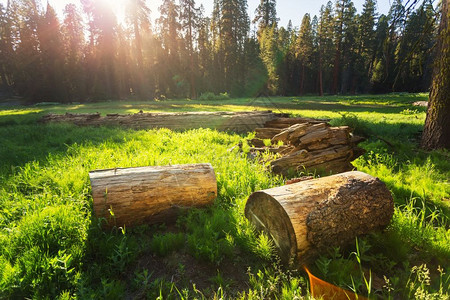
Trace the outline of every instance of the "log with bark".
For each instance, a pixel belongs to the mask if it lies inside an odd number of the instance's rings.
[[[392,217],[394,209],[392,196],[385,184],[378,179],[362,172],[352,171],[317,179],[305,180],[300,182],[274,188],[255,192],[248,199],[245,209],[245,216],[260,230],[264,232],[272,239],[282,261],[286,265],[300,266],[312,259],[318,254],[334,246],[343,246],[350,242],[354,241],[355,237],[383,228],[388,225]]]
[[[172,222],[181,210],[185,208],[206,206],[212,204],[217,194],[217,184],[214,170],[210,164],[190,164],[186,165],[155,166],[132,168],[121,168],[91,171],[89,175],[92,189],[94,211],[97,217],[107,219],[109,226],[131,226],[141,224],[151,224],[165,222]]]
[[[265,123],[265,127],[270,128],[281,128],[283,129],[299,123],[309,123],[313,124],[322,123],[326,123],[330,121],[330,119],[319,119],[307,118],[299,117],[295,118],[287,117],[280,117],[275,119],[268,121]]]
[[[322,120],[311,121],[311,119],[297,118],[291,118],[297,122],[302,121],[304,123],[297,123],[285,128],[280,127],[292,123],[286,118],[280,118],[266,123],[266,126],[279,126],[276,128],[261,128],[256,130],[256,137],[250,141],[255,147],[251,151],[267,151],[280,154],[280,157],[271,162],[272,171],[278,174],[286,175],[300,171],[311,171],[318,170],[327,173],[338,173],[353,170],[352,161],[364,153],[363,149],[356,147],[358,143],[365,139],[353,135],[349,126],[332,127],[327,123],[322,122]],[[271,146],[265,147],[262,137],[271,139]]]
[[[268,111],[254,111],[250,112],[198,112],[176,113],[145,113],[141,112],[134,114],[127,115],[119,114],[108,114],[102,117],[99,113],[89,114],[73,114],[69,113],[63,114],[49,114],[40,119],[41,123],[58,122],[68,122],[80,126],[120,126],[137,129],[158,128],[168,128],[174,130],[183,130],[201,128],[207,128],[216,129],[220,131],[232,131],[240,133],[253,132],[256,128],[263,127],[265,123],[274,119],[286,116],[285,114],[279,114]]]

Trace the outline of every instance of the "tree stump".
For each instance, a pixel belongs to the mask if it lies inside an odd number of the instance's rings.
[[[307,262],[321,252],[333,246],[342,246],[349,242],[353,241],[355,237],[387,226],[391,219],[394,210],[393,199],[389,190],[379,179],[358,171],[352,171],[331,176],[303,181],[297,183],[255,192],[249,197],[245,209],[245,215],[258,229],[264,231],[273,241],[277,249],[282,262],[287,265],[300,265]]]
[[[157,166],[132,168],[122,168],[93,171],[89,173],[92,188],[93,204],[94,211],[97,217],[107,219],[110,226],[131,226],[141,224],[151,224],[165,222],[172,222],[182,208],[199,207],[212,204],[217,194],[217,184],[214,170],[210,164],[189,164],[185,165]]]

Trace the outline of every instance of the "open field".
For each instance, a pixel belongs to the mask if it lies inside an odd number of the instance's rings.
[[[425,152],[417,147],[425,117],[425,107],[412,106],[412,102],[428,100],[426,94],[390,94],[371,96],[284,97],[280,98],[234,99],[214,101],[174,100],[139,102],[118,101],[68,105],[2,106],[0,112],[0,299],[36,298],[85,299],[190,299],[197,298],[278,299],[309,298],[307,277],[303,271],[286,270],[278,264],[271,241],[264,235],[256,233],[243,215],[246,200],[253,191],[283,184],[285,179],[270,174],[264,165],[247,159],[247,154],[230,148],[252,135],[245,136],[204,129],[175,132],[165,129],[140,131],[111,127],[78,127],[68,124],[38,124],[37,120],[46,113],[130,113],[145,112],[274,110],[306,117],[331,118],[333,125],[349,125],[368,140],[360,144],[368,152],[352,163],[355,167],[384,181],[393,194],[396,205],[393,219],[387,230],[359,238],[346,249],[332,249],[309,266],[314,274],[330,282],[372,298],[411,299],[449,299],[450,233],[450,153],[446,151]],[[111,232],[100,229],[101,221],[93,216],[88,175],[89,170],[106,168],[210,162],[216,171],[219,197],[211,208],[190,211],[181,217],[176,225],[142,226],[135,228],[114,228]]]

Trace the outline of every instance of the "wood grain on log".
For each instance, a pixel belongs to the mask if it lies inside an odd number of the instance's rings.
[[[308,123],[316,124],[319,123],[326,123],[330,121],[330,119],[320,119],[306,118],[299,117],[295,118],[277,118],[272,120],[265,123],[265,127],[274,128],[287,128],[295,124]]]
[[[305,170],[312,171],[317,170],[324,171],[328,174],[349,171],[354,169],[350,162],[365,152],[355,144],[362,139],[352,136],[350,126],[331,127],[328,123],[321,122],[309,122],[294,124],[281,130],[271,138],[272,146],[262,147],[262,142],[252,144],[257,145],[259,151],[266,149],[273,153],[278,153],[283,156],[275,160],[271,163],[272,169],[275,173],[286,175],[291,174],[292,171],[301,171]],[[290,123],[289,118],[280,118],[269,122],[270,126]],[[276,151],[277,145],[280,141],[285,145],[283,151]],[[302,118],[303,121],[307,120]]]
[[[331,176],[309,180],[270,189],[255,192],[249,197],[245,209],[245,215],[258,229],[266,233],[273,241],[284,264],[293,264],[298,267],[314,257],[319,253],[334,246],[341,246],[353,241],[355,237],[387,226],[393,214],[393,200],[391,194],[384,184],[379,179],[358,171],[352,171]]]
[[[320,129],[311,131],[307,134],[301,137],[299,141],[301,142],[298,144],[306,145],[312,143],[318,143],[322,140],[330,136],[330,130],[327,128],[323,128],[325,129]],[[316,125],[320,125],[322,124],[318,124]]]
[[[98,114],[67,114],[63,115],[55,114],[49,114],[43,117],[40,121],[44,123],[51,122],[69,122],[79,126],[122,126],[136,129],[153,128],[168,128],[174,130],[184,130],[198,128],[210,128],[222,131],[233,131],[243,133],[252,131],[259,127],[263,127],[266,122],[279,117],[281,115],[268,111],[254,111],[252,112],[199,112],[177,113],[138,113],[130,115],[113,114],[109,114],[103,117]]]
[[[190,164],[184,165],[159,166],[101,170],[93,171],[89,173],[92,188],[93,204],[94,211],[97,217],[110,220],[113,212],[114,217],[108,225],[112,226],[131,226],[139,224],[149,224],[173,221],[180,209],[192,207],[198,207],[212,204],[217,195],[217,184],[213,168],[210,164]]]
[[[307,128],[311,126],[310,123],[303,123],[301,124],[295,124],[285,129],[273,137],[271,141],[275,144],[276,143],[280,141],[282,141],[285,143],[291,142],[299,137],[307,133]]]
[[[348,145],[339,145],[320,150],[310,151],[304,149],[299,149],[271,162],[271,168],[274,173],[286,175],[291,171],[303,170],[301,168],[310,169],[314,167],[314,166],[322,164],[328,161],[331,161],[339,159],[343,159],[349,161],[353,160],[353,156],[352,147]],[[337,174],[338,171],[332,170],[327,170]],[[351,168],[344,171],[349,171],[354,168]],[[340,167],[339,172],[343,170]]]

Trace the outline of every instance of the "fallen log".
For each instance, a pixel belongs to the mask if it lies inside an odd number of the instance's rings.
[[[272,137],[271,142],[275,144],[281,141],[285,143],[291,143],[296,139],[297,139],[305,134],[306,134],[307,130],[310,126],[309,127],[309,123],[303,123],[299,124],[295,124],[280,132],[279,133]]]
[[[352,170],[353,168],[350,163],[354,158],[352,148],[351,146],[345,145],[337,145],[329,148],[313,151],[309,151],[305,149],[298,149],[282,157],[271,162],[271,168],[274,173],[286,175],[293,171],[311,170],[314,169],[318,170],[322,168],[326,171],[332,171],[335,173]],[[344,163],[345,168],[340,168],[330,169],[326,168],[326,162],[330,163],[333,162]]]
[[[293,118],[285,117],[281,117],[266,122],[264,127],[271,128],[287,128],[291,126],[296,124],[307,123],[315,124],[322,123],[326,123],[330,121],[330,119],[321,119],[305,118],[301,117]]]
[[[392,217],[394,208],[391,194],[383,182],[376,178],[358,171],[352,171],[331,176],[303,181],[287,185],[255,192],[249,196],[245,209],[245,215],[257,229],[264,232],[272,239],[281,259],[284,264],[298,267],[312,259],[318,254],[334,246],[341,246],[353,241],[357,236],[381,229],[388,225]]]
[[[91,114],[73,114],[69,113],[63,114],[48,114],[41,118],[40,122],[44,123],[55,122],[68,122],[80,126],[119,126],[136,129],[159,128],[168,128],[174,130],[183,130],[201,128],[209,128],[221,131],[232,131],[240,133],[253,132],[256,128],[263,127],[266,122],[286,115],[274,113],[270,111],[253,111],[251,112],[198,112],[176,113],[145,113],[141,112],[134,114],[127,115],[119,114],[108,114],[102,117],[99,113]]]
[[[131,226],[141,224],[152,224],[166,222],[172,222],[182,208],[199,207],[212,204],[217,194],[217,184],[213,168],[210,164],[189,164],[187,165],[155,166],[150,167],[124,168],[90,171],[89,176],[91,182],[94,212],[98,218],[105,218],[110,226]]]

